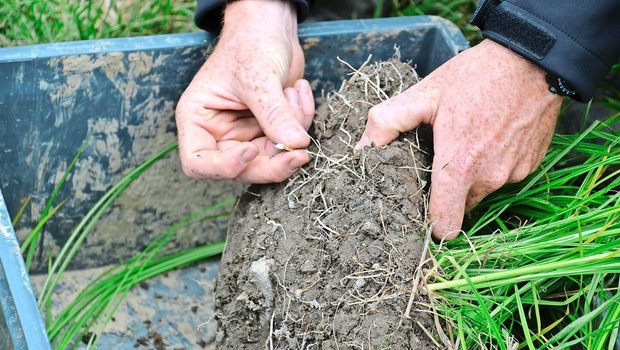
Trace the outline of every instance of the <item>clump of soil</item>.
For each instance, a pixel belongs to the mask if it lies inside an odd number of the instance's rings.
[[[427,144],[419,131],[406,134],[387,147],[353,150],[362,133],[369,108],[402,91],[419,80],[415,72],[408,64],[393,60],[370,65],[354,73],[338,92],[332,93],[318,110],[311,133],[317,142],[309,149],[314,159],[286,183],[251,187],[240,199],[229,227],[227,247],[223,257],[216,289],[216,316],[219,328],[216,341],[220,349],[434,349],[439,345],[434,338],[435,320],[425,306],[429,303],[427,297],[418,294],[410,302],[411,290],[416,283],[428,229],[425,192],[430,161],[428,153],[421,149],[421,144]]]

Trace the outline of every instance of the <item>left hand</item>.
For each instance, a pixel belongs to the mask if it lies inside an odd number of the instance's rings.
[[[432,125],[434,138],[434,157],[432,167],[429,213],[433,225],[433,236],[437,239],[452,239],[459,234],[465,212],[471,209],[485,197],[507,183],[521,181],[538,167],[546,152],[552,136],[561,104],[562,98],[548,91],[543,70],[507,48],[487,39],[480,44],[458,55],[443,65],[420,82],[404,92],[372,108],[369,113],[367,125],[358,147],[368,146],[373,142],[379,146],[387,144],[397,138],[399,133],[411,130],[423,123]]]
[[[314,114],[314,101],[309,83],[302,79],[304,68],[304,57],[297,33],[297,10],[293,2],[278,0],[246,0],[231,2],[226,7],[224,24],[220,38],[214,51],[196,75],[179,100],[176,110],[180,155],[183,171],[190,177],[198,179],[231,179],[244,183],[268,183],[284,181],[310,159],[305,149],[311,141],[307,132]],[[284,152],[277,148],[278,143],[295,150]]]

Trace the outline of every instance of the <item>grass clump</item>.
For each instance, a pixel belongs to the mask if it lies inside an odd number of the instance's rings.
[[[65,41],[110,38],[195,31],[193,16],[196,4],[195,0],[127,0],[123,1],[103,0],[12,0],[0,2],[0,47],[4,47]]]
[[[520,184],[508,186],[485,201],[477,208],[471,227],[459,239],[430,247],[435,264],[427,273],[427,290],[453,332],[453,341],[462,348],[527,349],[613,349],[617,338],[620,319],[620,296],[618,274],[620,266],[620,134],[617,130],[619,114],[605,122],[597,122],[580,135],[556,136],[540,169]]]
[[[88,348],[95,348],[98,336],[104,329],[131,289],[142,282],[170,271],[190,265],[220,254],[223,250],[225,243],[221,242],[188,249],[183,251],[162,256],[160,252],[175,236],[182,229],[207,220],[211,220],[229,215],[229,211],[225,210],[234,203],[234,199],[229,199],[198,211],[178,221],[163,232],[157,237],[137,256],[120,264],[115,265],[103,273],[84,288],[68,306],[63,309],[48,327],[48,333],[51,342],[61,349],[70,348],[77,339],[82,339],[87,334],[95,334],[89,338]]]
[[[178,148],[175,142],[156,153],[109,188],[102,197],[88,212],[76,226],[58,255],[51,259],[48,273],[38,299],[41,311],[46,318],[48,336],[55,349],[74,349],[81,340],[88,338],[87,348],[94,348],[102,332],[131,289],[140,283],[169,271],[187,266],[220,254],[224,248],[224,242],[213,243],[166,255],[161,254],[164,247],[183,229],[205,221],[227,216],[234,202],[234,198],[228,199],[197,211],[181,219],[153,239],[142,252],[133,258],[113,266],[89,283],[64,309],[54,314],[52,307],[55,289],[68,266],[82,244],[101,218],[113,204],[116,199],[136,180],[150,168]],[[80,148],[54,189],[37,224],[30,233],[21,247],[29,267],[36,250],[45,224],[56,215],[64,202],[55,204],[59,194],[88,143],[88,138]],[[25,201],[20,210],[21,213],[29,201]],[[22,214],[17,213],[15,224]]]
[[[409,16],[432,15],[439,16],[447,19],[456,24],[468,40],[473,44],[480,42],[482,38],[480,30],[469,23],[469,19],[475,10],[479,0],[378,0],[375,9],[375,17],[380,17],[385,6],[388,5],[392,16]]]

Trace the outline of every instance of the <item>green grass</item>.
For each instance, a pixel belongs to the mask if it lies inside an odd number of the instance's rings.
[[[436,262],[428,277],[428,288],[437,308],[454,330],[453,339],[459,339],[462,348],[508,349],[507,333],[520,343],[520,348],[538,349],[559,348],[612,349],[617,336],[620,319],[620,292],[618,288],[620,265],[620,149],[619,114],[603,123],[597,122],[580,135],[557,135],[540,169],[522,183],[508,186],[486,199],[475,211],[466,234],[453,241],[430,247]]]
[[[520,184],[508,186],[484,201],[470,217],[467,236],[432,248],[437,263],[428,275],[428,287],[436,307],[450,325],[452,339],[463,349],[487,348],[512,349],[511,344],[518,342],[518,348],[538,349],[557,348],[611,349],[617,335],[620,316],[620,281],[616,274],[620,269],[620,173],[617,169],[620,159],[619,134],[604,124],[596,124],[581,135],[556,136],[541,169]],[[138,256],[115,266],[94,281],[63,311],[53,317],[50,307],[54,288],[79,245],[116,197],[140,175],[140,171],[131,173],[110,190],[77,227],[58,258],[50,262],[51,272],[40,299],[42,308],[47,316],[49,336],[58,349],[71,348],[74,340],[91,331],[98,332],[103,329],[130,289],[144,279],[218,254],[224,248],[222,243],[164,256],[159,252],[176,232],[190,225],[226,214],[225,208],[216,205],[194,213],[164,231]],[[195,31],[192,19],[195,0],[110,1],[106,0],[11,0],[0,2],[0,47],[64,41]],[[481,40],[480,31],[467,23],[478,1],[472,0],[379,0],[378,7],[387,2],[392,5],[392,15],[438,15],[455,22],[473,44]],[[63,201],[56,203],[56,195],[52,195],[37,226],[23,247],[29,265],[44,226],[62,207]],[[599,100],[614,110],[620,111],[620,96],[617,90],[607,90]],[[620,63],[616,63],[612,74],[620,73]],[[90,337],[90,347],[96,345],[97,337]]]
[[[490,196],[471,214],[467,235],[432,249],[436,261],[434,269],[429,275],[428,287],[438,310],[450,326],[452,339],[462,349],[511,349],[513,344],[518,343],[518,349],[614,349],[620,320],[620,196],[620,151],[619,114],[604,123],[597,123],[580,135],[556,136],[540,169],[522,183],[509,186]],[[482,40],[481,32],[467,23],[478,1],[470,0],[392,0],[392,15],[438,15],[455,22],[471,43],[475,44]],[[603,84],[594,101],[620,113],[620,91]],[[588,104],[581,125],[587,127],[591,104]],[[614,65],[610,74],[619,77],[620,62]]]
[[[48,334],[51,342],[59,349],[71,348],[76,339],[84,339],[83,336],[90,333],[96,335],[89,338],[88,347],[95,348],[100,333],[104,330],[116,311],[132,288],[142,282],[167,272],[199,262],[222,253],[225,243],[221,242],[205,245],[166,255],[161,255],[161,251],[176,235],[183,228],[190,227],[201,222],[229,215],[229,210],[234,202],[233,198],[197,211],[181,219],[157,236],[139,255],[120,264],[115,265],[92,281],[76,296],[74,300],[57,315],[48,327]]]
[[[64,203],[64,201],[57,205],[55,203],[60,191],[66,182],[85,149],[91,137],[87,137],[78,150],[76,154],[54,188],[51,195],[41,213],[36,226],[26,238],[22,244],[21,249],[26,256],[26,268],[29,270],[36,250],[40,242],[41,235],[46,224],[56,213],[60,209]],[[23,213],[30,200],[28,198],[23,204],[14,219],[13,225],[14,227]]]
[[[122,1],[110,0],[8,0],[0,2],[0,47],[5,47],[43,43],[104,38],[109,38],[196,31],[197,29],[193,23],[193,13],[195,9],[196,0],[126,0]]]
[[[101,218],[130,185],[150,168],[178,148],[175,142],[153,155],[143,163],[130,171],[107,190],[98,202],[89,210],[75,227],[59,253],[50,260],[48,273],[38,299],[41,312],[45,315],[49,338],[55,349],[74,349],[78,341],[88,334],[94,334],[88,338],[88,348],[94,348],[102,332],[131,289],[141,282],[177,268],[181,268],[220,254],[224,247],[224,242],[209,244],[162,256],[161,250],[183,229],[207,220],[228,216],[234,202],[233,198],[205,207],[181,219],[153,239],[142,252],[135,257],[113,266],[92,281],[62,310],[53,313],[52,307],[56,287],[65,271],[82,244]],[[38,242],[43,232],[44,225],[58,213],[64,201],[60,205],[55,204],[61,189],[70,177],[75,165],[89,142],[90,137],[84,142],[59,180],[49,198],[37,224],[28,236],[22,246],[28,266],[38,246]],[[22,214],[18,213],[15,218],[17,222]],[[22,208],[28,204],[26,200]]]
[[[60,278],[79,249],[82,243],[97,223],[107,210],[122,193],[138,178],[155,163],[177,148],[177,144],[171,144],[151,157],[142,164],[130,172],[110,188],[102,197],[88,212],[76,226],[71,233],[61,250],[52,262],[48,271],[48,275],[43,286],[38,299],[40,305],[47,307],[50,303],[54,289]],[[54,194],[48,203],[52,203],[55,199]],[[66,177],[62,175],[61,184]],[[79,157],[79,152],[75,159]],[[71,170],[65,172],[65,175]]]
[[[395,16],[435,15],[443,17],[455,23],[461,30],[467,39],[474,44],[482,40],[482,37],[478,28],[468,23],[471,16],[475,9],[478,2],[477,0],[407,0],[403,1],[395,0],[378,0],[377,9],[382,8],[384,3],[391,5],[391,14]],[[374,15],[380,15],[379,10]]]

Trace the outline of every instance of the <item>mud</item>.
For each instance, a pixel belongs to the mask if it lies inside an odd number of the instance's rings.
[[[428,300],[421,292],[410,298],[423,264],[422,259],[428,229],[425,202],[430,156],[426,150],[429,145],[429,135],[419,130],[403,135],[389,146],[355,151],[354,147],[363,130],[369,108],[407,88],[419,80],[410,65],[394,60],[368,66],[355,74],[319,108],[311,133],[316,141],[310,150],[313,160],[288,182],[274,185],[253,186],[240,198],[229,226],[227,247],[222,259],[215,295],[216,317],[218,323],[217,348],[226,349],[426,349],[440,348],[433,316],[426,308]]]
[[[29,195],[32,200],[17,228],[18,237],[23,241],[35,225],[54,187],[62,176],[82,142],[86,140],[86,147],[61,192],[57,203],[67,200],[58,213],[46,226],[38,253],[30,270],[41,274],[48,266],[49,257],[58,253],[75,226],[103,194],[125,174],[177,139],[174,118],[175,102],[186,85],[170,80],[173,60],[177,66],[189,67],[201,55],[194,51],[181,54],[177,52],[115,52],[56,57],[43,64],[49,73],[37,80],[40,96],[50,101],[49,128],[37,127],[19,140],[18,152],[24,152],[23,158],[28,170],[22,170],[24,174],[35,173],[23,184],[9,187],[12,194],[23,191],[21,202]],[[79,250],[70,267],[74,269],[97,267],[125,260],[137,254],[160,232],[192,212],[240,193],[240,187],[232,182],[194,181],[187,178],[180,170],[180,160],[176,151],[153,166],[129,187],[99,221]],[[168,247],[170,252],[224,239],[226,220],[222,219],[203,223],[172,242]]]

